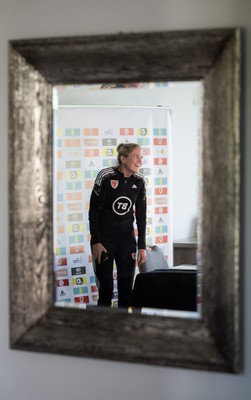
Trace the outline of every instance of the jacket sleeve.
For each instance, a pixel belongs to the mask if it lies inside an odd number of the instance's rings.
[[[141,190],[138,195],[135,205],[135,214],[138,232],[138,249],[145,249],[146,247],[146,221],[147,207],[146,188],[145,181],[143,181],[143,184]]]
[[[100,210],[102,206],[103,200],[103,194],[102,185],[98,185],[96,180],[92,191],[90,199],[89,216],[89,220],[91,239],[92,244],[95,244],[100,242],[99,221],[99,216]]]

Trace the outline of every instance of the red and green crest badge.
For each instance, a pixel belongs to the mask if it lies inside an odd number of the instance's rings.
[[[111,180],[111,185],[113,189],[116,189],[118,186],[119,181],[117,180]]]

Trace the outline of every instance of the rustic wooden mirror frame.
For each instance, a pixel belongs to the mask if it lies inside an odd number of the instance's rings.
[[[239,225],[240,159],[239,148],[240,126],[240,63],[241,35],[238,29],[211,30],[149,33],[10,41],[9,49],[9,132],[10,260],[10,347],[17,349],[168,366],[231,372],[238,372],[240,368],[239,331]],[[201,243],[202,293],[202,319],[195,319],[143,316],[124,313],[118,310],[101,310],[97,308],[85,310],[55,307],[54,298],[52,212],[52,86],[56,84],[72,84],[106,82],[159,81],[171,81],[202,80],[204,84],[202,147]]]

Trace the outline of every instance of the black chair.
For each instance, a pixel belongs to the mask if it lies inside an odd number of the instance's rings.
[[[197,294],[197,275],[196,270],[156,269],[150,272],[141,273],[136,276],[131,297],[131,307],[138,308],[148,307],[152,308],[165,309],[189,311],[197,311],[197,302],[196,298]]]

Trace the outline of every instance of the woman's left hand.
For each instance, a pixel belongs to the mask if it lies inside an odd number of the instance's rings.
[[[147,258],[146,254],[146,250],[144,249],[138,249],[138,253],[137,260],[138,266],[139,266],[146,261]]]

